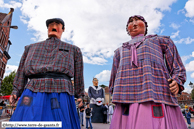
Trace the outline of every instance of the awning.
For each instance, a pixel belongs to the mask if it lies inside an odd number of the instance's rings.
[[[10,96],[11,95],[7,95],[5,96],[0,96],[0,99],[7,99],[8,100]]]

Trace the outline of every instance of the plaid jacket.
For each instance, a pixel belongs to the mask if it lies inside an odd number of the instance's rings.
[[[13,86],[14,90],[13,90],[12,94],[16,94],[19,98],[25,88],[32,90],[34,92],[49,92],[47,93],[56,92],[58,93],[63,92],[67,92],[71,95],[74,95],[79,96],[83,96],[84,94],[83,68],[83,63],[82,54],[79,48],[73,45],[63,42],[60,40],[56,38],[52,37],[44,41],[26,46],[25,45],[25,50],[20,61],[19,67],[16,74],[13,84]],[[63,73],[74,79],[74,89],[71,82],[71,81],[64,79],[42,78],[34,79],[29,79],[26,77],[33,74],[44,73],[46,72],[54,72]]]
[[[113,62],[110,81],[109,86],[110,92],[113,93],[112,101],[115,103],[139,103],[148,101],[152,101],[165,104],[178,106],[177,100],[174,94],[170,92],[168,79],[171,78],[176,81],[179,85],[180,91],[185,90],[183,86],[186,79],[186,72],[182,62],[175,45],[172,40],[168,37],[164,36],[160,36],[154,35],[156,36],[146,36],[144,41],[141,40],[145,37],[137,37],[131,40],[128,44],[142,41],[142,42],[136,49],[137,53],[137,66],[131,64],[131,49],[125,47],[121,47],[116,50],[113,58]],[[123,44],[126,45],[126,43]]]

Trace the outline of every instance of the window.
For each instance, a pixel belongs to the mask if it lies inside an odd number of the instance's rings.
[[[7,54],[9,51],[9,50],[11,43],[9,39],[8,42],[6,49]]]
[[[5,66],[4,62],[1,61],[0,74],[0,78],[3,78],[3,75],[5,71]]]
[[[3,31],[1,34],[0,41],[0,43],[3,49],[5,49],[5,45],[6,37]]]

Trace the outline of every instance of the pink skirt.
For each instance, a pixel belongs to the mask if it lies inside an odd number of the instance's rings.
[[[113,115],[110,127],[110,129],[187,129],[187,126],[180,109],[178,106],[171,106],[163,104],[160,104],[152,102],[146,102],[144,103],[137,103],[125,105],[119,103],[117,104],[116,105]],[[127,107],[128,105],[128,109]]]

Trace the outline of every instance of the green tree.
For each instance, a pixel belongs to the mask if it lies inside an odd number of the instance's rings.
[[[13,89],[13,81],[16,74],[16,72],[14,71],[12,72],[7,76],[3,79],[0,92],[3,96],[6,95],[10,95]]]
[[[193,101],[194,99],[194,89],[192,89],[191,93],[191,97]]]
[[[109,86],[107,86],[103,84],[102,85],[98,85],[103,88],[107,87]]]

